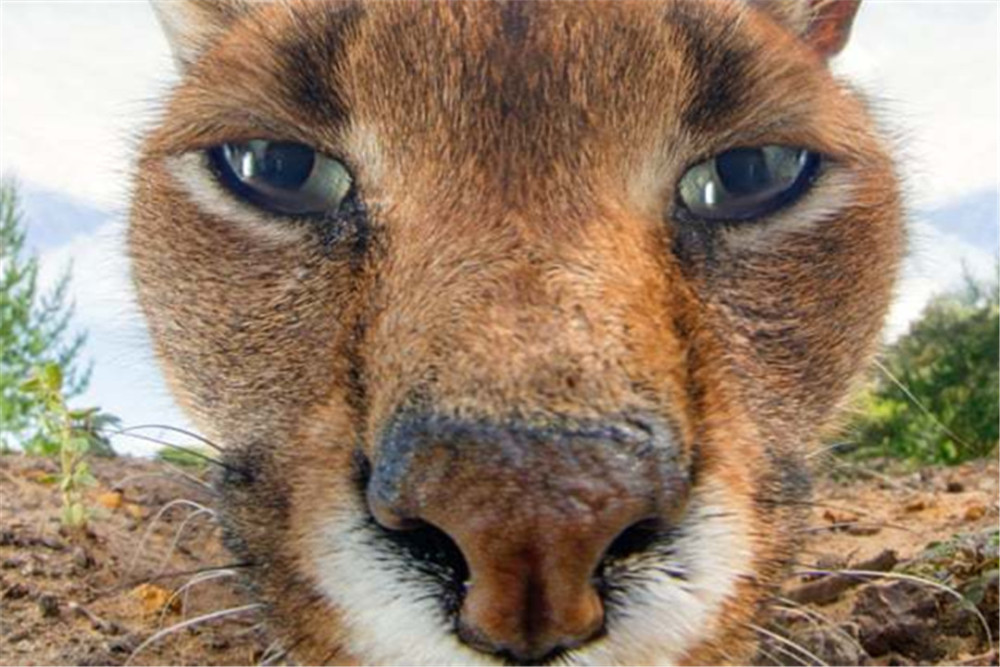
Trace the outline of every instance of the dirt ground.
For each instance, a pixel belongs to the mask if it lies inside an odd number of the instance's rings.
[[[12,454],[0,456],[0,664],[154,665],[245,664],[280,664],[283,658],[252,609],[239,610],[252,602],[240,589],[237,571],[221,546],[211,509],[211,495],[198,475],[157,462],[130,458],[104,459],[93,464],[98,483],[88,496],[95,513],[87,535],[62,534],[54,462]],[[998,464],[993,460],[909,473],[891,465],[832,463],[818,480],[811,527],[798,565],[769,606],[774,614],[760,629],[762,641],[759,659],[763,664],[997,664],[997,655],[987,634],[997,637],[998,559]],[[233,613],[156,637],[160,630],[226,609]]]

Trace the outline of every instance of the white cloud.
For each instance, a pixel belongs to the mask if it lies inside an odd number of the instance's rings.
[[[133,320],[136,314],[132,300],[127,261],[124,254],[124,226],[117,222],[108,222],[92,234],[79,234],[64,244],[44,251],[41,255],[39,279],[41,285],[48,286],[55,283],[66,267],[71,265],[75,278],[71,286],[78,310],[77,323],[86,328],[97,326],[115,327]]]
[[[914,207],[936,206],[981,189],[996,187],[998,150],[998,73],[997,4],[993,2],[876,2],[864,2],[857,18],[851,42],[835,63],[835,69],[878,100],[879,114],[887,130],[902,137],[900,163]]]
[[[135,136],[153,114],[155,96],[173,80],[173,65],[148,2],[38,2],[2,3],[2,58],[0,62],[0,171],[103,206],[123,204],[127,189],[131,150]]]
[[[926,304],[934,295],[961,287],[967,274],[978,280],[995,280],[997,267],[996,249],[973,246],[950,234],[945,233],[923,220],[917,219],[911,225],[911,250],[904,264],[902,276],[896,290],[897,296],[889,315],[884,335],[887,341],[891,341],[906,332],[911,322],[918,317]]]

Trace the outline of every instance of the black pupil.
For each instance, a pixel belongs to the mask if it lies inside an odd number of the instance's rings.
[[[715,162],[716,171],[722,184],[730,194],[736,196],[751,195],[767,188],[771,183],[771,176],[763,152],[757,148],[736,148],[728,151],[717,156]]]
[[[282,189],[293,190],[298,189],[306,183],[313,169],[315,158],[315,152],[310,148],[304,145],[293,143],[268,143],[263,151],[257,153],[257,160],[255,177],[273,187]]]

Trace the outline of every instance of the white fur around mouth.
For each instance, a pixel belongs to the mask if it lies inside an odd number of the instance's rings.
[[[614,612],[609,614],[604,637],[560,656],[559,663],[574,665],[628,664],[675,664],[684,654],[715,633],[715,621],[724,602],[735,593],[736,582],[751,574],[751,539],[744,527],[750,524],[743,511],[730,505],[721,483],[707,481],[693,490],[688,512],[674,535],[670,563],[684,569],[684,579],[652,571],[642,585],[624,590]],[[347,652],[366,664],[501,665],[503,660],[474,650],[461,643],[453,631],[453,623],[424,581],[400,575],[404,565],[373,545],[369,535],[361,527],[358,507],[334,511],[315,534],[312,549],[322,593],[343,613],[345,626],[344,645]]]

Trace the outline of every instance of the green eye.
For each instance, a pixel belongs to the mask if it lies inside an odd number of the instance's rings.
[[[326,156],[303,144],[262,140],[251,140],[246,142],[226,143],[208,150],[209,159],[222,185],[235,195],[261,208],[275,213],[297,215],[334,213],[339,209],[351,193],[353,181],[350,174],[341,162]]]
[[[726,151],[689,169],[680,180],[678,197],[682,206],[693,216],[700,219],[717,221],[745,221],[765,216],[791,204],[807,192],[818,174],[821,160],[818,153],[801,148],[771,145],[762,147],[738,148]]]

